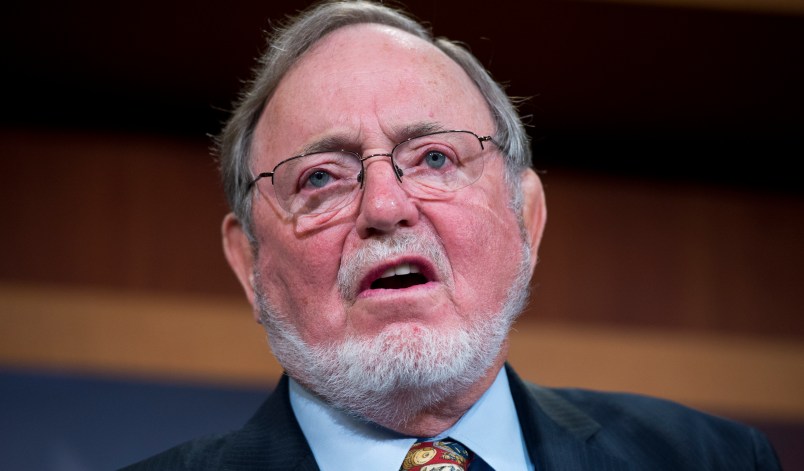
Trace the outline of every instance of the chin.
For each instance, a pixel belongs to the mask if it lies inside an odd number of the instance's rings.
[[[332,405],[353,415],[382,424],[404,424],[427,408],[460,395],[488,374],[488,370],[498,362],[500,352],[510,326],[501,316],[489,316],[493,321],[464,325],[430,327],[421,323],[393,323],[372,337],[350,336],[343,340],[323,345],[310,345],[303,341],[291,324],[270,310],[263,298],[260,303],[264,307],[262,317],[274,354],[290,376]]]

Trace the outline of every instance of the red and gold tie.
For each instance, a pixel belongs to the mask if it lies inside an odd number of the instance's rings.
[[[440,441],[418,442],[413,445],[406,456],[399,471],[467,471],[473,455],[468,449],[458,442],[448,439]]]

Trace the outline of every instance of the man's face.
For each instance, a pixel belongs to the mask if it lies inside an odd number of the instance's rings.
[[[398,331],[413,336],[420,328],[448,333],[456,326],[477,324],[499,313],[520,268],[523,242],[516,216],[509,206],[510,194],[504,180],[503,156],[491,144],[483,174],[477,182],[437,200],[413,198],[395,176],[388,156],[366,160],[364,188],[350,206],[322,216],[289,216],[278,204],[273,194],[255,196],[253,229],[259,248],[253,261],[256,289],[269,300],[274,310],[296,331],[303,342],[313,347],[337,344],[345,339],[368,339]],[[365,155],[390,152],[395,144],[411,136],[409,129],[426,126],[473,131],[479,135],[494,135],[495,127],[486,102],[463,70],[432,45],[398,30],[375,25],[360,25],[339,29],[315,44],[285,76],[265,109],[256,128],[252,149],[254,174],[271,170],[281,161],[323,141],[337,141],[339,147]],[[404,249],[350,263],[375,241],[392,239],[408,235],[436,248],[431,251]],[[392,289],[372,283],[388,270],[412,267],[423,275],[422,283]]]

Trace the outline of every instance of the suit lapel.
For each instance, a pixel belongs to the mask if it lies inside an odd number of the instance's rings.
[[[594,445],[594,437],[601,428],[600,424],[568,401],[549,390],[524,383],[508,364],[506,367],[512,394],[525,440],[533,463],[537,471],[573,471],[584,470],[607,471],[619,471],[634,470],[630,464]]]
[[[288,379],[284,374],[275,390],[246,425],[234,437],[227,447],[225,454],[223,470],[232,471],[280,470],[295,471],[318,471],[312,452],[296,420],[289,401]]]

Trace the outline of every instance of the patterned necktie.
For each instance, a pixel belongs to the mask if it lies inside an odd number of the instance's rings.
[[[468,449],[458,442],[448,439],[439,441],[417,442],[411,447],[402,464],[399,471],[464,471],[468,470],[469,465],[473,458],[473,454]]]

